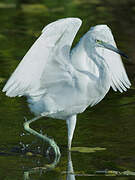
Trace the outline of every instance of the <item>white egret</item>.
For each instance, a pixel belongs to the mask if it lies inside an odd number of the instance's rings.
[[[37,132],[29,127],[30,123],[44,116],[66,120],[68,131],[68,148],[70,151],[73,134],[76,124],[77,114],[84,112],[88,106],[94,106],[102,100],[109,90],[111,86],[115,92],[118,90],[121,92],[126,91],[131,85],[122,63],[120,55],[127,57],[124,53],[117,49],[116,44],[111,31],[107,25],[97,25],[93,27],[82,37],[77,45],[71,50],[72,43],[76,34],[80,27],[82,22],[79,18],[64,18],[47,25],[43,30],[41,35],[27,53],[10,78],[3,89],[7,96],[11,97],[20,96],[25,96],[27,97],[30,109],[36,116],[35,118],[24,123],[24,128],[31,133],[48,141],[58,155],[60,153],[58,147],[53,140]]]

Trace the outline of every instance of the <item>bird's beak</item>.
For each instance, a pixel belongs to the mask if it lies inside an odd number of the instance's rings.
[[[102,42],[102,46],[105,48],[115,52],[128,59],[128,56],[120,50],[117,48],[113,46],[112,45],[105,42]]]

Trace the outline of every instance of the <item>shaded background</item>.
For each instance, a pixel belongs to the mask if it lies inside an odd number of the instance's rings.
[[[42,29],[49,23],[61,18],[68,17],[78,17],[83,20],[83,24],[78,33],[73,44],[73,46],[77,43],[82,35],[92,26],[99,24],[106,24],[111,28],[119,49],[120,49],[130,56],[129,61],[123,60],[124,63],[132,84],[132,88],[123,94],[110,91],[104,100],[93,108],[88,108],[83,114],[79,115],[76,129],[73,141],[73,146],[102,147],[107,149],[107,151],[90,154],[72,152],[72,158],[75,171],[83,173],[89,173],[93,170],[102,170],[107,169],[121,171],[127,170],[134,171],[135,169],[135,155],[134,151],[135,147],[135,134],[134,130],[135,124],[135,91],[134,87],[135,75],[135,56],[134,58],[135,50],[135,0],[49,0],[11,0],[1,0],[0,3],[0,88],[2,89],[6,81],[22,58],[26,53],[30,47],[40,34]],[[14,146],[18,146],[21,141],[25,144],[30,144],[34,138],[33,136],[19,136],[23,131],[23,117],[25,116],[29,119],[34,116],[29,111],[25,98],[8,98],[0,91],[0,152],[10,152]],[[59,179],[61,178],[66,179],[61,174],[62,171],[66,170],[67,162],[66,146],[67,144],[67,136],[66,125],[64,121],[54,120],[46,118],[46,121],[40,120],[32,126],[38,130],[45,128],[47,134],[55,138],[56,141],[60,146],[62,153],[61,160],[57,167],[54,171],[42,175],[36,174],[36,178],[41,179]],[[20,154],[7,156],[0,153],[0,176],[2,179],[10,177],[9,179],[17,179],[23,176],[24,169],[29,169],[37,165],[37,161],[40,161],[40,166],[45,163],[43,159],[35,157],[35,159],[25,156],[21,156]],[[85,177],[80,178],[85,180]]]

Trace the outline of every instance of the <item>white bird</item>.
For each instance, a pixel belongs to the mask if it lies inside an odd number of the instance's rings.
[[[55,150],[56,154],[60,154],[58,147],[53,140],[37,132],[29,127],[30,123],[44,116],[66,120],[68,131],[68,149],[70,150],[74,131],[76,124],[77,114],[84,112],[88,106],[93,106],[100,102],[105,97],[111,86],[115,92],[118,90],[121,92],[126,91],[131,85],[124,68],[120,55],[127,57],[124,53],[117,49],[116,44],[111,31],[107,25],[97,25],[93,27],[82,37],[77,45],[71,50],[72,43],[77,32],[83,22],[78,18],[64,18],[49,24],[44,28],[40,37],[36,41],[24,57],[8,81],[3,89],[7,96],[11,97],[20,96],[26,96],[29,104],[30,109],[36,116],[35,118],[24,123],[24,129],[48,141]]]

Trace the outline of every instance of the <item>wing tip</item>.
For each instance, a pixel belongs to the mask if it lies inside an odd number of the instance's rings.
[[[2,92],[6,94],[6,96],[11,97],[15,97],[19,95],[16,93],[16,86],[11,86],[10,84],[6,84],[2,90]]]
[[[74,23],[78,23],[76,24],[80,27],[82,23],[82,20],[80,18],[76,17],[72,17],[68,18],[65,18],[68,20],[73,22]]]
[[[111,86],[114,91],[118,91],[117,90],[121,92],[121,93],[125,92],[131,87],[131,83],[125,71],[124,76],[125,77],[121,76],[123,77],[117,77],[113,75],[112,78]]]
[[[16,93],[18,92],[10,91],[12,92],[8,91],[4,91],[6,92],[6,96],[11,97],[18,97],[16,96],[21,97],[23,95]]]
[[[2,91],[4,93],[8,92],[7,91],[7,89],[4,85],[4,89],[3,87]]]
[[[42,29],[42,33],[43,33],[49,28],[53,25],[59,22],[67,20],[65,21],[72,21],[73,23],[73,21],[79,24],[77,25],[80,27],[82,23],[82,20],[80,18],[76,17],[69,17],[65,18],[59,19],[47,25]]]
[[[3,87],[2,92],[6,92],[6,91]]]
[[[7,90],[6,91],[3,87],[2,92],[6,94],[6,96],[11,97],[16,97],[14,95]]]

